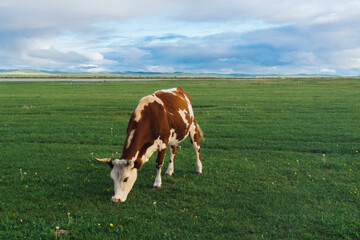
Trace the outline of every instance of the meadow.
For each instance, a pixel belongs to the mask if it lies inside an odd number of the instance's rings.
[[[139,82],[117,82],[109,81],[87,82],[0,82],[0,239],[285,239],[360,239],[360,134],[359,130],[360,108],[360,80],[356,78],[292,79],[230,80],[182,80]],[[117,156],[122,149],[128,120],[140,98],[157,90],[181,86],[191,95],[196,119],[204,132],[206,140],[202,143],[203,175],[195,175],[196,166],[195,155],[188,139],[182,143],[175,162],[175,172],[172,177],[163,177],[162,189],[151,189],[156,172],[155,163],[156,153],[138,174],[138,178],[125,203],[114,203],[110,201],[113,191],[113,182],[108,165],[96,161],[94,157]],[[56,230],[66,230],[67,235],[55,234]],[[166,155],[164,175],[170,154]]]

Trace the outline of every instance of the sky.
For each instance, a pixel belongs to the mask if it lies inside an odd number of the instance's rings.
[[[289,74],[360,75],[360,0],[354,0],[245,0],[83,0],[0,0],[0,69],[30,69],[79,72],[122,72],[126,71],[208,73]]]

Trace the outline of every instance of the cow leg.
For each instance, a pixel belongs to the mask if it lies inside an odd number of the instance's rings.
[[[203,169],[201,158],[201,152],[200,145],[201,141],[198,127],[197,126],[196,122],[194,122],[192,127],[190,129],[190,139],[194,149],[196,156],[196,174],[202,174],[202,167]]]
[[[174,172],[174,167],[175,157],[177,153],[178,145],[173,145],[175,146],[171,146],[170,155],[170,160],[168,168],[165,174],[168,176],[171,176]]]
[[[157,157],[156,164],[157,172],[155,180],[153,187],[154,188],[160,188],[162,184],[161,175],[162,165],[163,165],[165,154],[166,156],[167,146],[165,149],[161,150],[158,151],[158,155]]]

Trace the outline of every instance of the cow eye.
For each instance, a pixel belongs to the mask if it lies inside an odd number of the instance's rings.
[[[127,177],[122,181],[127,182],[129,178],[129,177]]]

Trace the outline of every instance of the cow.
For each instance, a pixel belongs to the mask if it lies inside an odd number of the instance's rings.
[[[203,166],[202,165],[200,149],[200,143],[203,138],[203,133],[195,119],[190,97],[181,86],[176,88],[157,91],[151,95],[146,96],[141,99],[130,118],[126,132],[127,134],[120,159],[106,158],[100,159],[96,158],[97,161],[105,162],[112,168],[111,177],[114,181],[114,195],[111,200],[114,202],[124,202],[132,188],[137,178],[137,173],[141,168],[149,159],[155,151],[158,151],[156,162],[157,172],[153,188],[160,188],[162,184],[161,173],[165,155],[168,147],[171,148],[170,153],[170,162],[165,174],[171,176],[174,172],[174,163],[178,148],[178,144],[189,136],[196,155],[196,173],[201,175]]]

